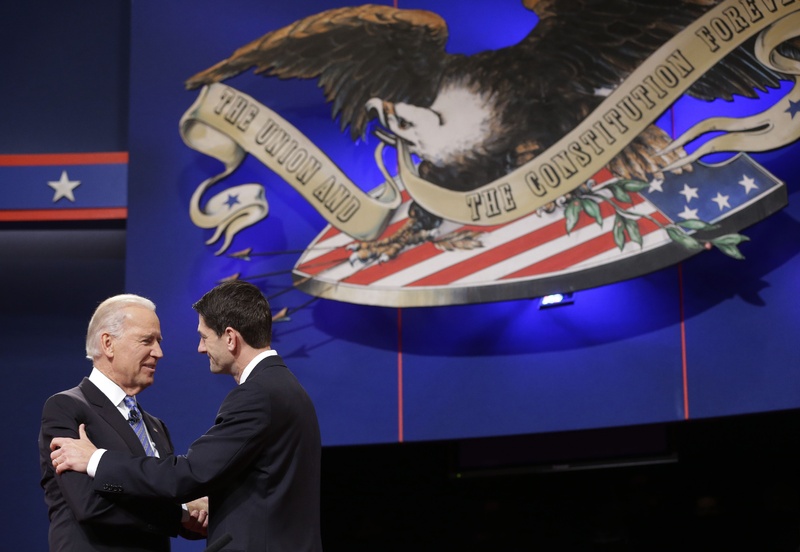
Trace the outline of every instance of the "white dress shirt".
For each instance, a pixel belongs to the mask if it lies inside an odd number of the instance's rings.
[[[263,359],[268,357],[277,355],[277,351],[273,349],[269,349],[260,353],[250,361],[243,371],[240,377],[239,381],[239,385],[243,384],[254,368]]]
[[[124,402],[124,399],[127,395],[119,386],[99,370],[93,367],[92,371],[89,376],[89,380],[115,405],[123,417],[127,420],[129,416],[130,410]],[[160,457],[157,449],[145,425],[145,432],[152,449],[157,457]]]

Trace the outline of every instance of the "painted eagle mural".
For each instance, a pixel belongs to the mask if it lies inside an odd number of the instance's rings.
[[[432,11],[398,9],[379,5],[336,8],[316,14],[266,34],[235,51],[231,56],[187,79],[188,90],[223,81],[250,69],[266,77],[316,79],[341,126],[355,140],[373,130],[386,143],[401,141],[418,159],[418,175],[437,186],[453,191],[468,191],[499,178],[530,161],[578,125],[653,52],[719,2],[715,0],[523,0],[523,5],[537,14],[539,22],[517,45],[470,55],[447,53],[448,31],[445,21]],[[756,61],[752,38],[734,50],[692,84],[686,94],[702,100],[732,100],[736,95],[753,98],[791,78]],[[653,124],[626,146],[606,167],[615,177],[649,181],[685,155],[681,148],[667,149],[672,138]],[[408,243],[415,243],[433,237],[442,219],[413,204],[405,227],[388,239],[357,244],[354,260],[390,259]],[[781,55],[800,60],[800,41],[796,37],[780,45]],[[674,170],[692,171],[691,163]],[[544,210],[556,208],[551,202]]]

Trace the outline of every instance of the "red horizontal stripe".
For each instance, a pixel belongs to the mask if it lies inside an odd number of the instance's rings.
[[[356,241],[352,241],[347,244],[332,251],[309,260],[308,262],[298,266],[297,270],[309,275],[315,275],[325,271],[343,262],[347,262],[352,252],[347,249],[347,245]],[[406,218],[389,226],[378,239],[384,238],[398,231],[405,222]],[[340,233],[337,229],[334,233],[327,232],[325,239],[328,239]],[[320,246],[325,240],[321,239],[315,243]]]
[[[301,272],[306,275],[310,276],[314,276],[333,268],[343,263],[348,262],[351,252],[343,248],[338,249],[309,261],[302,265],[297,267],[296,270]]]
[[[308,275],[317,275],[331,268],[348,260],[351,252],[342,247],[314,258],[303,264],[296,267],[296,270]]]
[[[369,267],[362,269],[343,281],[347,283],[361,285],[368,285],[380,279],[390,275],[428,259],[436,256],[442,252],[436,249],[431,242],[425,242],[395,258],[388,262],[382,263],[377,263]]]
[[[450,266],[438,272],[431,274],[412,283],[408,286],[437,286],[446,285],[512,257],[566,235],[566,223],[564,218],[560,218],[551,224],[502,244],[476,256]],[[582,213],[574,230],[594,224],[596,220]],[[599,206],[604,219],[614,215],[614,210],[611,205],[604,203]],[[645,201],[639,194],[631,194],[632,205],[637,205]]]
[[[567,269],[572,266],[604,252],[617,247],[612,232],[607,232],[588,241],[563,251],[558,254],[523,268],[502,278],[509,279],[534,276]],[[659,229],[659,226],[647,219],[639,219],[640,234],[644,236]],[[653,217],[663,224],[669,224],[668,220],[659,213],[654,213]]]
[[[321,242],[330,239],[336,236],[342,232],[339,229],[333,226],[329,226],[325,233],[316,241]]]
[[[0,221],[9,222],[50,221],[63,221],[70,220],[74,221],[83,220],[118,220],[127,218],[127,208],[119,207],[121,208],[75,209],[28,210],[14,210],[0,211]]]
[[[380,279],[436,256],[446,253],[441,250],[432,242],[426,242],[402,252],[396,257],[388,262],[375,264],[360,271],[343,281],[354,284],[363,285],[368,285]],[[489,227],[467,226],[458,228],[453,232],[470,230],[477,231],[493,231],[503,225]]]
[[[471,258],[455,264],[413,282],[408,286],[433,286],[446,285],[473,273],[523,252],[553,240],[564,235],[565,231],[565,221],[561,219],[535,231],[518,237],[506,243]]]
[[[129,160],[129,152],[96,152],[94,153],[72,153],[50,154],[16,154],[0,155],[0,166],[45,166],[108,164],[127,164]]]
[[[608,168],[605,167],[600,170],[592,177],[596,184],[602,184],[616,177],[613,174]]]

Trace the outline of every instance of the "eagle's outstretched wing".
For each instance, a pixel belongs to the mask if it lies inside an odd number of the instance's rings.
[[[447,54],[444,49],[448,36],[446,24],[442,18],[428,11],[395,9],[387,6],[364,5],[329,10],[307,17],[281,29],[269,33],[236,50],[230,57],[191,77],[185,83],[188,89],[224,80],[252,68],[258,73],[281,78],[318,78],[328,101],[333,102],[333,117],[339,116],[343,131],[348,125],[354,139],[364,134],[369,116],[364,106],[371,97],[381,97],[394,101],[403,101],[419,105],[429,105],[434,99]]]
[[[455,59],[448,63],[448,70],[467,63],[474,82],[500,92],[506,104],[503,114],[508,135],[518,144],[512,157],[518,166],[552,145],[582,121],[621,83],[658,49],[722,0],[524,0],[525,6],[537,14],[539,22],[523,40],[512,46],[478,54],[465,61]],[[732,52],[701,77],[687,90],[687,94],[704,100],[731,99],[734,94],[754,98],[760,91],[779,87],[784,76],[765,67],[755,59],[752,44],[745,44]],[[656,172],[657,167],[671,163],[675,159],[658,159],[657,153],[667,146],[668,136],[653,132],[636,138],[629,150],[615,160],[632,159],[630,173],[640,179]]]
[[[514,55],[538,59],[536,70],[547,77],[552,86],[566,86],[580,93],[591,94],[598,90],[616,86],[640,65],[649,55],[721,0],[525,0],[525,5],[537,13],[541,21],[515,49]],[[752,44],[747,44],[734,51],[704,75],[688,90],[688,94],[701,99],[710,100],[721,98],[729,100],[736,94],[747,97],[757,97],[756,91],[779,87],[782,76],[764,67],[754,57]],[[559,93],[546,86],[543,93]]]

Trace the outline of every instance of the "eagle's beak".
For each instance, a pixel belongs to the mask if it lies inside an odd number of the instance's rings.
[[[389,128],[386,121],[386,113],[384,107],[384,102],[379,98],[371,98],[365,103],[365,108],[369,113],[376,112],[382,126]]]
[[[398,140],[397,136],[382,128],[375,128],[373,131],[376,137],[387,145],[396,146]]]
[[[387,115],[394,115],[394,105],[389,102],[385,102],[379,98],[371,98],[366,102],[365,107],[367,111],[376,113],[383,128],[375,128],[374,133],[382,142],[392,146],[396,145],[397,137],[391,131],[387,121]]]

